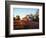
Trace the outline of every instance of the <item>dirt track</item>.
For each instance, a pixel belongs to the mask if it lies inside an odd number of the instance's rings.
[[[15,21],[14,22],[14,29],[38,29],[39,27],[39,22],[32,21],[28,21],[27,19],[27,21],[21,20],[17,20]]]

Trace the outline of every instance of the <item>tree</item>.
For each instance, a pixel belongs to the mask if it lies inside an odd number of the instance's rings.
[[[32,21],[34,18],[33,13],[32,15],[31,13],[29,17]]]
[[[36,21],[39,21],[39,8],[36,13]]]
[[[15,17],[13,17],[14,22],[15,21]]]
[[[16,17],[16,20],[20,20],[20,16],[18,14]]]

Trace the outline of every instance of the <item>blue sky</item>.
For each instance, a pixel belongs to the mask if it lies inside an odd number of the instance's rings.
[[[34,14],[39,10],[35,8],[14,8],[13,11],[13,16],[16,17],[16,15],[19,15],[20,17],[21,18],[25,16],[26,15],[30,14]]]

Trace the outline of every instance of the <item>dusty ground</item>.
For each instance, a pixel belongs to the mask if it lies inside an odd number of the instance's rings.
[[[30,21],[26,20],[28,21],[21,20],[18,20],[14,21],[14,30],[21,29],[38,29],[39,27],[39,22],[34,21]]]

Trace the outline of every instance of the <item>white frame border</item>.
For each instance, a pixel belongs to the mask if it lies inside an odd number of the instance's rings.
[[[42,11],[42,6],[35,6],[29,5],[31,6],[27,5],[28,6],[24,5],[26,6],[22,5],[10,5],[10,35],[13,34],[22,34],[33,33],[38,33],[42,32],[42,14],[43,16]],[[22,30],[13,30],[13,8],[35,8],[39,9],[39,29],[34,29]]]

